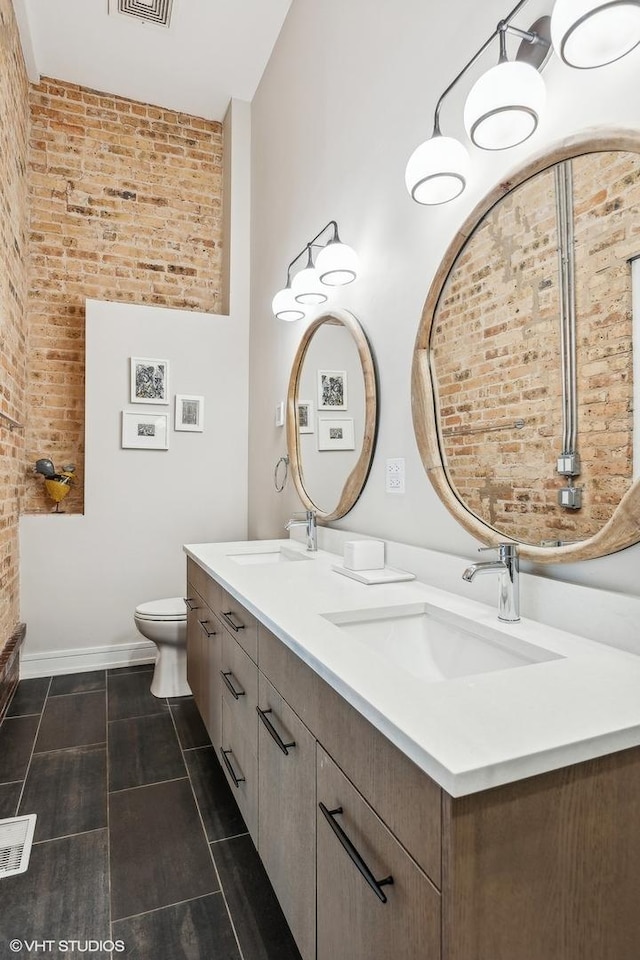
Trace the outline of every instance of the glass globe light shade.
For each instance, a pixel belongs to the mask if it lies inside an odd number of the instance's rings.
[[[474,145],[487,150],[499,150],[512,147],[524,141],[534,133],[547,96],[544,82],[535,67],[520,61],[503,61],[490,69],[479,78],[470,91],[465,104],[464,113],[465,128]]]
[[[316,270],[322,283],[331,286],[345,285],[355,280],[357,276],[358,266],[358,260],[356,252],[349,246],[339,241],[331,241],[319,252],[316,262]]]
[[[551,16],[551,36],[554,49],[560,58],[571,67],[587,69],[605,65],[623,57],[640,43],[640,4],[626,0],[557,0]]]
[[[408,161],[405,174],[405,182],[410,195],[416,202],[427,205],[434,205],[448,202],[461,194],[465,188],[470,170],[470,157],[465,147],[456,139],[436,134],[415,149]]]
[[[295,275],[292,281],[291,288],[295,301],[302,304],[312,304],[316,305],[327,301],[328,297],[322,286],[318,273],[314,267],[306,267]]]
[[[301,307],[295,300],[291,288],[287,286],[278,292],[274,297],[272,303],[272,311],[275,317],[281,320],[288,321],[296,321],[304,318],[305,314]]]

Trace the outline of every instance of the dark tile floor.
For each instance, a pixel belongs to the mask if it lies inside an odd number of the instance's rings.
[[[300,960],[299,954],[192,699],[159,700],[150,695],[151,666],[21,681],[0,731],[0,818],[36,812],[37,822],[29,869],[25,874],[0,879],[0,957],[68,956],[72,939],[82,944],[74,949],[86,957],[135,960]],[[11,953],[10,940],[22,940],[20,953]]]

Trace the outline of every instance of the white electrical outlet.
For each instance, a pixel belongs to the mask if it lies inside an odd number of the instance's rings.
[[[386,459],[385,488],[385,492],[397,494],[405,494],[405,458]]]
[[[281,401],[276,404],[275,413],[275,427],[283,427],[284,425],[285,418],[284,401]]]

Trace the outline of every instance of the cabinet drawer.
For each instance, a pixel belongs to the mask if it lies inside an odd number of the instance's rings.
[[[316,742],[313,736],[264,676],[259,674],[259,707],[262,712],[258,726],[259,798],[258,850],[303,960],[314,960],[316,939],[315,909],[316,901],[315,857],[316,853]]]
[[[318,746],[317,794],[318,800],[317,829],[317,960],[413,960],[440,960],[440,896],[438,892],[322,748]]]
[[[220,673],[222,696],[230,716],[233,716],[236,725],[255,753],[257,749],[257,734],[258,720],[256,710],[258,699],[258,668],[239,645],[234,638],[220,628],[222,636],[222,653]]]
[[[221,699],[220,680],[221,646],[224,633],[213,613],[191,583],[187,583],[187,596],[189,600],[187,619],[187,678],[200,714],[213,743],[218,743],[221,731]]]
[[[249,832],[256,846],[258,841],[258,764],[255,746],[245,735],[242,726],[238,724],[235,716],[226,699],[222,698],[222,730],[221,745],[218,751],[218,756],[239,808],[243,816]],[[254,709],[254,716],[257,724],[257,716]]]
[[[274,635],[260,623],[259,634],[259,658],[260,668],[359,790],[368,800],[386,824],[438,887],[441,883],[441,788],[432,780]]]
[[[221,595],[219,611],[219,617],[226,628],[254,662],[257,662],[258,632],[258,620],[226,591],[221,588]]]
[[[191,558],[187,558],[187,580],[205,601],[212,611],[216,612],[220,609],[221,586],[212,578],[197,564]]]

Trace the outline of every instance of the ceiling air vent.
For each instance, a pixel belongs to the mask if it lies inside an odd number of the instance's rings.
[[[172,12],[173,0],[109,0],[109,13],[114,14],[119,14],[128,16],[144,22],[153,24],[157,26],[169,27]]]

